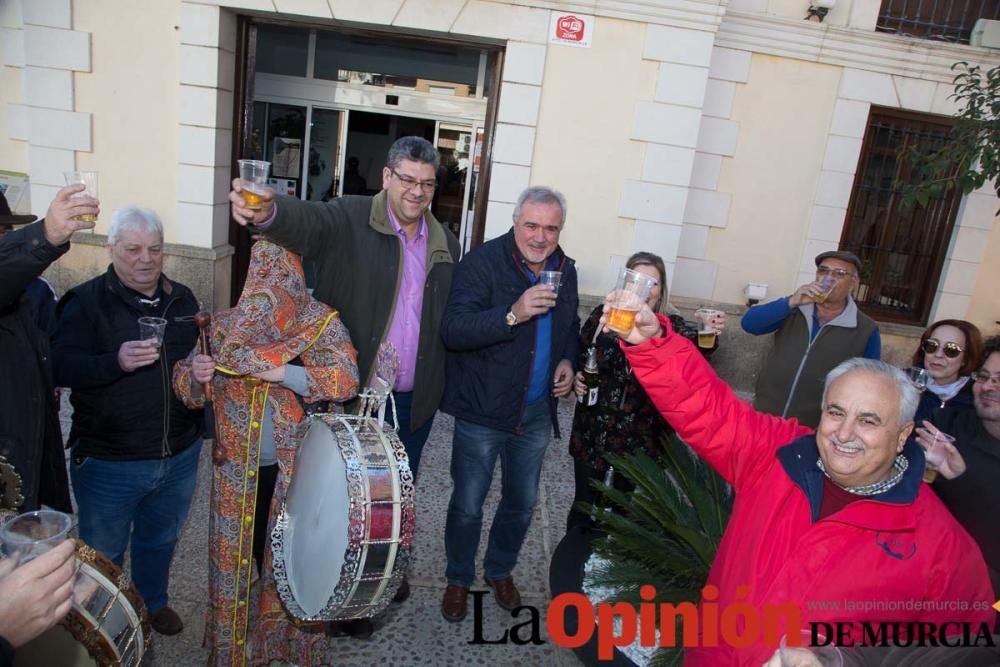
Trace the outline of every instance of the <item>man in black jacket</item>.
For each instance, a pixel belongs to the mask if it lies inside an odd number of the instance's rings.
[[[162,634],[176,634],[184,628],[180,618],[167,604],[168,574],[173,551],[193,498],[201,439],[199,414],[186,408],[173,394],[171,381],[174,363],[186,357],[198,338],[193,317],[200,307],[190,289],[162,275],[163,230],[158,216],[149,209],[130,207],[116,210],[107,239],[111,264],[105,273],[70,290],[59,303],[52,350],[56,384],[70,388],[74,413],[69,445],[72,449],[70,472],[78,508],[80,537],[120,566],[131,535],[131,573],[148,609],[153,628]],[[167,320],[161,347],[156,340],[140,340],[139,317],[157,317]]]
[[[482,506],[491,483],[498,456],[502,466],[502,497],[492,525],[484,564],[486,579],[501,607],[510,610],[522,604],[511,574],[531,520],[543,459],[554,428],[557,436],[556,399],[570,393],[574,377],[572,361],[577,358],[579,329],[577,279],[573,260],[564,254],[557,243],[566,217],[565,198],[548,187],[531,187],[521,193],[514,211],[513,230],[469,253],[459,265],[441,327],[442,338],[449,351],[445,393],[442,409],[455,417],[451,471],[454,486],[448,510],[445,539],[448,583],[442,602],[442,616],[457,623],[466,615],[467,593],[476,575],[475,560],[482,524]],[[556,289],[540,280],[541,271],[561,271],[561,285]]]
[[[82,190],[83,186],[73,185],[60,190],[49,208],[44,220],[6,234],[0,240],[0,369],[0,466],[10,467],[20,480],[21,505],[7,509],[28,511],[37,509],[42,504],[64,511],[72,511],[66,476],[65,464],[49,356],[48,338],[36,326],[25,293],[26,287],[53,262],[69,250],[69,240],[73,232],[94,227],[93,223],[79,220],[79,215],[99,213],[99,201],[89,197],[70,197]],[[31,223],[35,216],[13,216],[5,199],[0,196],[0,225]],[[14,490],[10,484],[6,492],[14,497]],[[13,497],[8,502],[15,505]]]
[[[934,490],[949,510],[980,546],[995,590],[1000,592],[1000,534],[997,530],[997,516],[1000,511],[1000,406],[1000,336],[985,339],[982,367],[972,373],[974,410],[952,407],[947,407],[935,416],[933,424],[926,422],[918,430],[917,441],[927,452],[928,463],[935,466],[940,473],[933,485]],[[955,437],[954,446],[948,446],[939,439],[935,443],[935,434],[939,431]]]

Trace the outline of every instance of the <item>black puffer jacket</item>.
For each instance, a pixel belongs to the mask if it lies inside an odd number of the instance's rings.
[[[33,321],[30,305],[25,301],[25,288],[50,264],[69,250],[69,243],[56,248],[46,241],[42,221],[7,234],[0,238],[0,452],[14,467],[22,481],[23,511],[35,510],[42,503],[64,511],[71,511],[65,463],[50,365],[48,340]]]
[[[125,288],[110,265],[107,272],[70,290],[58,304],[56,329],[52,341],[56,385],[72,388],[71,399],[74,410],[70,441],[74,456],[114,460],[138,460],[162,458],[186,449],[200,436],[201,413],[185,407],[172,391],[171,379],[174,364],[188,355],[195,345],[198,333],[192,318],[199,308],[193,293],[186,287],[162,276],[155,306],[140,304],[137,293]],[[162,355],[157,363],[126,374],[118,364],[118,351],[123,342],[139,340],[138,317],[156,316],[168,319]]]
[[[528,393],[535,347],[537,323],[536,318],[514,327],[507,327],[505,316],[515,302],[532,284],[522,269],[512,230],[503,236],[492,240],[466,255],[456,269],[451,292],[441,325],[442,338],[448,351],[446,381],[442,410],[456,417],[494,429],[515,433],[519,431]],[[579,347],[579,329],[577,279],[574,261],[557,248],[554,254],[562,277],[556,304],[552,311],[551,343],[549,377],[553,377],[556,367],[561,360],[576,361]],[[556,398],[549,396],[553,426],[558,438],[559,431],[556,419]]]

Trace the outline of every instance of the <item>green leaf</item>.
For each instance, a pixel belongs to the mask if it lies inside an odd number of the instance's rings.
[[[610,601],[640,604],[639,589],[648,583],[656,589],[655,602],[697,604],[731,513],[733,500],[731,488],[672,432],[662,436],[660,456],[654,460],[642,452],[627,456],[608,456],[609,463],[636,488],[628,494],[595,481],[593,485],[600,493],[602,507],[580,506],[586,513],[594,510],[597,525],[607,535],[595,543],[595,553],[606,561],[588,575],[587,585],[606,587],[614,591]],[[659,649],[651,665],[680,665],[684,653],[679,648]]]

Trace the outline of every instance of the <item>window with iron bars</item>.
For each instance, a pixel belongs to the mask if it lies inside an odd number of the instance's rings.
[[[1000,19],[1000,0],[883,0],[876,26],[877,31],[956,43],[968,44],[974,24],[979,18]]]
[[[929,201],[925,207],[904,207],[896,182],[912,182],[919,178],[908,161],[899,157],[900,148],[916,145],[921,152],[937,151],[949,140],[950,120],[944,117],[873,107],[870,115],[840,244],[841,248],[855,253],[862,261],[857,299],[858,306],[875,319],[917,325],[926,325],[954,226],[961,192],[954,188]]]

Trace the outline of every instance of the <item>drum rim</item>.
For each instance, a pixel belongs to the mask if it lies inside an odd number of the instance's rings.
[[[300,441],[318,419],[332,431],[339,428],[355,431],[370,430],[375,431],[386,448],[386,458],[395,465],[395,474],[399,477],[400,503],[399,539],[391,567],[385,568],[393,574],[374,603],[365,607],[360,614],[356,609],[347,611],[360,579],[363,550],[367,547],[363,531],[367,511],[362,503],[352,502],[348,514],[348,543],[339,581],[323,609],[314,616],[306,615],[292,595],[285,565],[285,547],[283,538],[290,521],[285,503],[283,504],[271,535],[273,574],[280,598],[294,617],[306,622],[337,620],[374,616],[381,612],[390,604],[392,596],[387,593],[397,589],[409,565],[415,515],[415,498],[413,479],[405,449],[398,437],[388,438],[382,424],[373,417],[335,414],[314,414],[304,421]],[[353,438],[346,442],[336,437],[336,443],[345,460],[349,488],[363,488],[366,499],[369,494],[358,457],[353,450]]]
[[[150,643],[152,630],[144,600],[123,570],[100,552],[79,539],[75,539],[76,555],[78,561],[77,572],[85,564],[106,574],[111,573],[108,579],[118,584],[118,592],[129,602],[139,618],[140,627],[137,665],[141,662]],[[119,665],[120,658],[115,654],[112,642],[103,641],[105,635],[94,631],[98,626],[93,626],[85,616],[76,607],[75,602],[66,617],[57,624],[63,627],[85,648],[98,665]]]

